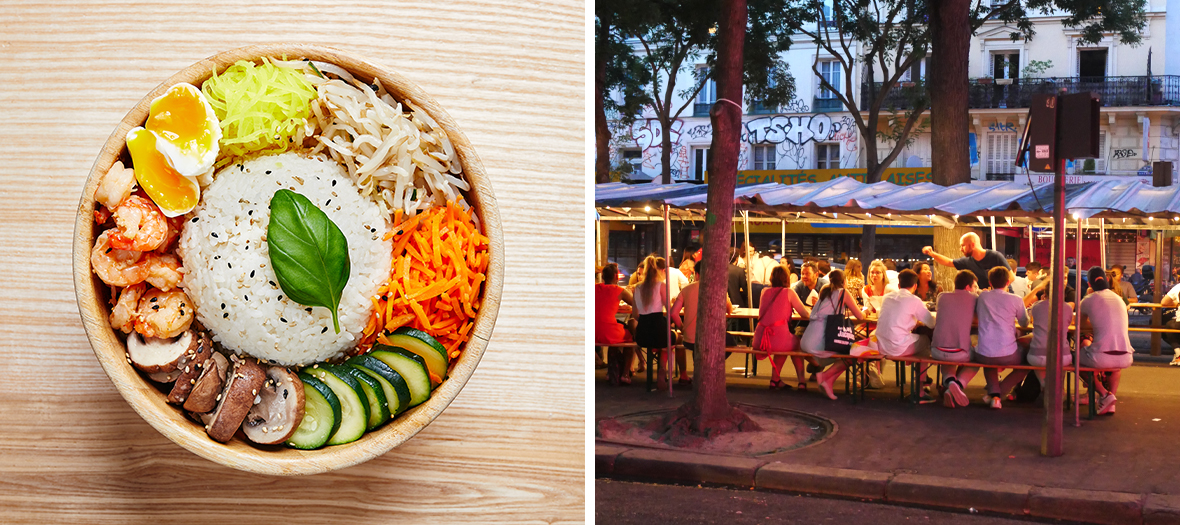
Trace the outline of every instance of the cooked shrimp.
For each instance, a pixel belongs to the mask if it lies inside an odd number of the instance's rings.
[[[176,336],[188,329],[194,319],[194,308],[188,296],[181,290],[164,291],[152,289],[140,299],[135,327],[136,332],[148,337],[167,338]]]
[[[172,218],[167,218],[168,230],[164,240],[161,244],[155,251],[159,253],[167,253],[172,251],[173,243],[179,236],[186,220],[184,216],[179,216]]]
[[[182,279],[184,270],[181,266],[181,261],[176,255],[153,252],[145,255],[144,259],[148,271],[145,279],[148,283],[162,291],[168,291],[178,286]]]
[[[108,230],[100,234],[91,253],[91,262],[92,268],[102,281],[111,286],[127,287],[144,281],[149,273],[149,267],[141,251],[126,251],[113,248],[108,241],[114,230]]]
[[[95,193],[95,200],[112,210],[130,195],[136,185],[135,173],[132,169],[124,167],[122,162],[118,160],[101,179]]]
[[[125,333],[130,333],[133,329],[139,302],[146,289],[146,284],[140,283],[123,289],[118,298],[118,301],[112,310],[110,317],[110,323],[113,328],[123,331]]]
[[[112,210],[117,226],[117,232],[111,235],[110,243],[114,248],[124,250],[149,251],[154,250],[164,243],[168,235],[168,220],[155,204],[149,199],[136,195],[130,195]]]

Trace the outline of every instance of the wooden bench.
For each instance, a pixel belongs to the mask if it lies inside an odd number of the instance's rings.
[[[1015,370],[1046,371],[1046,367],[1041,367],[1030,365],[996,365],[973,362],[956,362],[944,361],[931,358],[907,356],[896,357],[890,356],[883,357],[896,363],[896,376],[899,389],[899,398],[904,400],[906,396],[905,391],[906,375],[905,368],[909,366],[910,398],[911,403],[918,404],[922,386],[920,376],[923,376],[922,369],[931,366],[938,366],[937,384],[942,384],[941,365],[978,368],[1011,369]],[[1079,371],[1083,376],[1088,378],[1092,386],[1096,374],[1116,371],[1119,369],[1109,369],[1081,367]],[[1093,419],[1097,414],[1097,408],[1096,389],[1091,386],[1088,390],[1089,398],[1089,408],[1088,419]],[[1072,383],[1068,379],[1075,369],[1072,365],[1062,368],[1066,374],[1066,399],[1072,395]]]

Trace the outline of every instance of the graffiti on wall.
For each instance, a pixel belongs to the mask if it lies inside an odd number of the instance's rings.
[[[867,174],[865,169],[854,169],[800,170],[766,170],[758,171],[750,170],[737,172],[737,185],[777,182],[787,184],[821,182],[840,177],[849,177],[864,183]],[[900,185],[908,185],[933,181],[932,173],[929,168],[893,168],[883,171],[882,180]]]
[[[1010,122],[998,123],[1000,122],[994,122],[989,124],[988,128],[990,132],[1017,132],[1016,126]]]
[[[751,143],[763,143],[780,144],[786,142],[803,145],[813,141],[818,142],[826,142],[831,140],[834,134],[841,130],[841,123],[833,123],[830,117],[825,114],[817,114],[802,116],[784,116],[764,117],[751,120],[746,123],[747,136]]]
[[[782,107],[783,112],[788,113],[810,113],[810,108],[802,99],[794,98]]]
[[[1137,156],[1136,151],[1132,149],[1114,149],[1113,152],[1113,159],[1133,158]]]

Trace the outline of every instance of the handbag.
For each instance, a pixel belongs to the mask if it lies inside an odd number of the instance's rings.
[[[852,323],[844,314],[844,291],[841,290],[840,299],[835,313],[826,316],[824,337],[825,343],[825,350],[834,353],[848,355],[853,344],[856,340]]]
[[[770,338],[774,336],[776,328],[784,324],[785,321],[781,320],[774,323],[758,323],[754,332],[753,348],[758,351],[764,353],[769,353],[770,349]],[[783,292],[781,291],[774,297],[769,305],[760,305],[765,307],[769,310]]]

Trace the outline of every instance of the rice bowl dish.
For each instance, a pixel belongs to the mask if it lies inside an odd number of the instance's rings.
[[[438,108],[414,87],[362,63],[365,79],[329,61],[335,54],[304,46],[309,58],[262,54],[220,63],[156,93],[145,121],[136,119],[110,140],[86,188],[78,228],[92,227],[85,272],[95,284],[95,295],[79,287],[79,303],[98,358],[128,401],[167,436],[205,457],[222,454],[208,445],[187,443],[157,424],[157,414],[143,411],[143,390],[125,390],[126,375],[100,348],[110,336],[97,337],[86,311],[96,306],[133,374],[160,392],[152,406],[167,406],[202,429],[214,443],[238,452],[254,446],[263,454],[343,445],[375,435],[383,451],[417,432],[424,423],[404,421],[398,416],[427,404],[426,423],[453,399],[482,353],[490,327],[482,310],[490,288],[497,299],[488,304],[493,321],[498,304],[499,280],[490,249],[498,234],[498,218],[472,206],[491,202],[486,186],[475,192],[459,156],[475,162],[476,176],[486,176],[460,133],[461,144],[451,145],[453,133],[416,103]],[[372,456],[349,453],[352,464]],[[487,234],[485,218],[492,218],[495,230]],[[322,464],[294,470],[322,471]],[[392,77],[397,95],[385,89]]]

